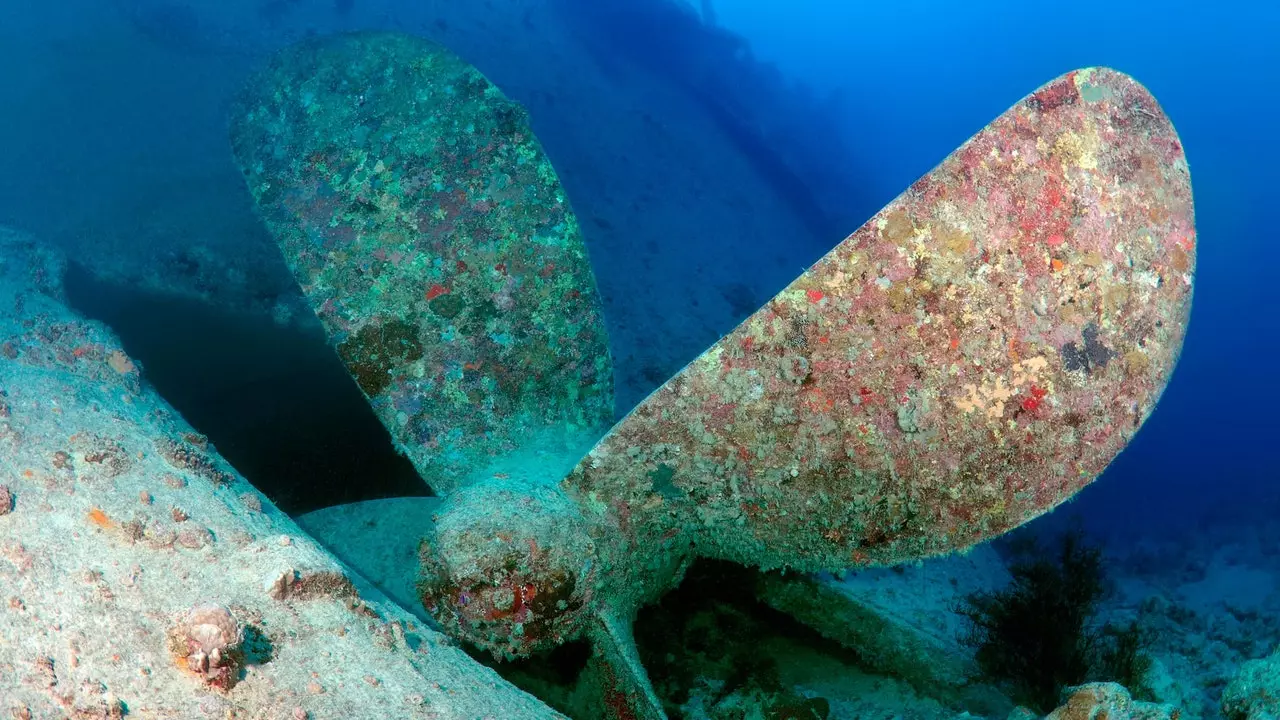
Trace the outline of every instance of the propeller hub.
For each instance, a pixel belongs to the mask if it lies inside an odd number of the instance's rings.
[[[447,632],[505,659],[525,657],[576,638],[584,627],[594,583],[595,549],[578,509],[557,487],[494,479],[461,488],[442,504],[433,529],[420,546],[419,596],[427,610]]]

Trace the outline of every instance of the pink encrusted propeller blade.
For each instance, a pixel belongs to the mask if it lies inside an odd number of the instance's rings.
[[[594,439],[613,418],[612,369],[598,293],[580,230],[553,169],[527,124],[526,114],[470,65],[431,41],[395,33],[361,32],[311,40],[283,50],[247,85],[232,116],[231,145],[259,210],[347,368],[398,445],[434,490],[450,492],[474,471],[521,450],[546,445],[576,431]]]
[[[1125,446],[1154,408],[1179,356],[1191,304],[1195,240],[1189,171],[1177,134],[1153,97],[1133,79],[1112,69],[1094,68],[1067,73],[1022,100],[963,145],[763,307],[644,401],[608,434],[564,481],[564,487],[646,554],[692,536],[696,552],[763,567],[832,568],[901,561],[960,548],[997,535],[1055,507],[1094,479]]]

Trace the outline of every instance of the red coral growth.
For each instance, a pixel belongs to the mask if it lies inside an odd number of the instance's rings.
[[[1079,94],[1074,81],[1075,72],[1069,72],[1057,81],[1045,87],[1031,96],[1030,102],[1043,111],[1053,110],[1063,105],[1076,103],[1079,99]]]
[[[1046,389],[1033,385],[1030,389],[1030,395],[1022,400],[1022,408],[1027,411],[1034,411],[1039,408],[1043,399],[1048,394]]]

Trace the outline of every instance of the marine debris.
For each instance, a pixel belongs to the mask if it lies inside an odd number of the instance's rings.
[[[1002,559],[991,546],[983,544],[966,553],[935,558],[919,566],[898,566],[890,568],[866,568],[838,576],[830,574],[760,573],[753,593],[762,603],[799,621],[840,645],[859,654],[861,666],[909,683],[921,692],[950,701],[964,701],[979,673],[973,652],[963,643],[970,629],[959,611],[966,595],[983,590],[1006,588],[1011,579]]]
[[[445,631],[503,657],[521,657],[582,635],[593,642],[601,701],[616,718],[664,716],[640,665],[629,628],[638,609],[675,585],[696,556],[803,572],[889,564],[964,549],[1054,508],[1095,478],[1126,445],[1154,408],[1178,357],[1192,298],[1195,235],[1189,175],[1180,142],[1152,96],[1129,77],[1104,67],[1079,70],[1053,80],[997,118],[735,329],[642,402],[573,464],[612,413],[608,355],[589,264],[566,200],[517,107],[466,63],[426,40],[370,32],[308,42],[282,52],[250,83],[232,121],[233,147],[254,198],[340,355],[392,434],[427,482],[447,494],[421,546],[420,599]]]
[[[554,5],[568,28],[573,28],[583,44],[603,66],[615,65],[621,56],[670,85],[680,89],[698,106],[789,206],[815,237],[825,244],[841,236],[850,225],[864,219],[850,204],[850,194],[858,191],[862,179],[851,165],[845,124],[847,109],[839,96],[820,98],[812,88],[784,75],[776,66],[755,57],[746,38],[718,25],[711,2],[694,3],[683,0],[558,0]]]

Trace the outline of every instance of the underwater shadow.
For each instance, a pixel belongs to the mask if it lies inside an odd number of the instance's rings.
[[[103,282],[73,262],[66,277],[68,303],[80,314],[108,325],[121,339],[128,354],[142,365],[144,378],[240,472],[284,512],[294,515],[329,506],[387,497],[424,496],[432,494],[410,463],[393,448],[392,441],[318,327],[308,331],[283,327],[264,317],[227,313],[204,301],[159,294]]]

